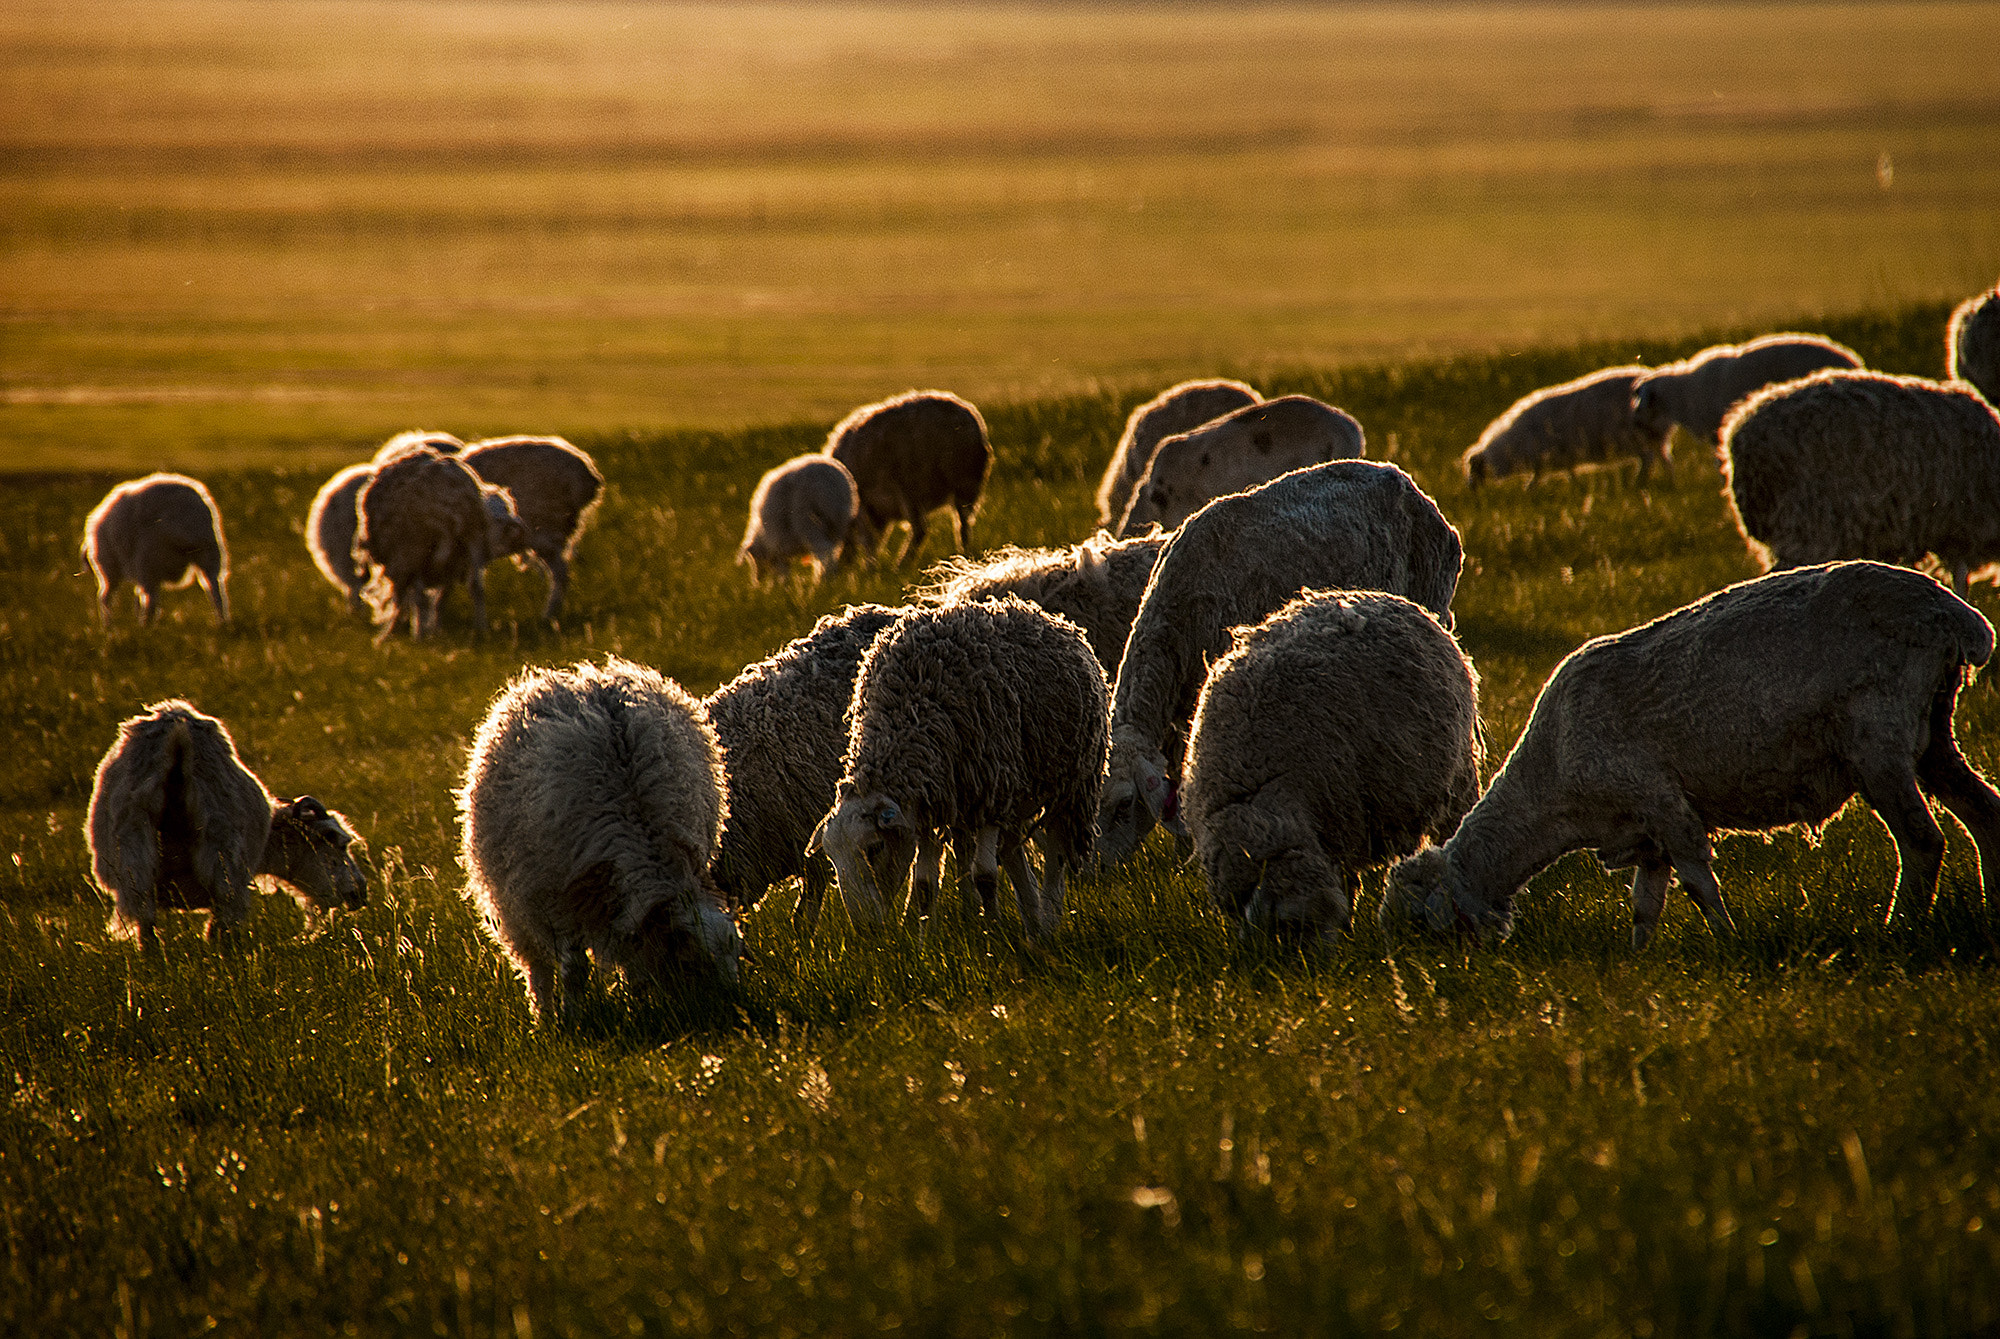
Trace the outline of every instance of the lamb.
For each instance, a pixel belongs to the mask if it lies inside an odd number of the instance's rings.
[[[1225,379],[1183,381],[1133,409],[1097,491],[1098,525],[1107,529],[1116,529],[1128,509],[1135,486],[1146,471],[1156,447],[1165,438],[1189,432],[1246,405],[1258,403],[1261,397],[1255,389],[1240,381]]]
[[[345,596],[350,613],[358,613],[363,608],[362,591],[368,580],[368,564],[354,553],[354,540],[358,525],[357,502],[360,492],[374,475],[375,465],[359,463],[337,472],[315,495],[306,520],[305,539],[316,568]]]
[[[1709,445],[1720,446],[1723,423],[1731,407],[1767,385],[1794,380],[1826,368],[1858,369],[1863,361],[1853,350],[1823,336],[1787,333],[1761,337],[1740,345],[1716,345],[1688,358],[1638,377],[1630,399],[1634,423],[1644,432],[1668,434],[1676,423]]]
[[[1948,324],[1946,342],[1947,378],[1966,382],[1974,386],[1989,404],[2000,406],[2000,286],[1967,299],[1954,310]]]
[[[1724,425],[1723,470],[1733,513],[1750,549],[1768,567],[1783,568],[1849,558],[1911,564],[1932,553],[1952,572],[1955,590],[1966,597],[1972,569],[2000,557],[2000,415],[1968,385],[1837,369],[1768,388],[1738,405]]]
[[[214,944],[246,919],[252,908],[252,884],[286,885],[307,913],[365,906],[368,882],[349,849],[356,839],[345,819],[308,794],[279,803],[243,764],[225,724],[179,699],[167,699],[120,724],[118,738],[99,763],[85,825],[96,883],[115,900],[111,933],[137,939],[142,950],[157,950],[157,918],[160,907],[209,911],[207,939]]]
[[[1959,689],[1994,650],[1994,630],[1978,612],[1922,574],[1869,561],[1798,568],[1737,584],[1636,629],[1590,641],[1557,666],[1536,702],[1529,723],[1491,787],[1443,847],[1422,851],[1395,866],[1378,914],[1386,930],[1408,923],[1503,938],[1511,929],[1514,897],[1528,878],[1567,851],[1591,847],[1607,869],[1632,865],[1633,945],[1643,949],[1656,928],[1670,880],[1677,874],[1714,930],[1734,927],[1711,867],[1713,834],[1804,824],[1813,832],[1859,791],[1895,837],[1900,863],[1890,914],[1925,913],[1933,900],[1945,847],[1925,794],[1949,808],[1975,840],[1988,903],[2000,892],[2000,795],[1967,765],[1954,743],[1952,717]]]
[[[1349,415],[1308,396],[1290,395],[1245,406],[1193,431],[1161,440],[1135,489],[1118,533],[1126,538],[1143,532],[1149,524],[1172,530],[1212,499],[1252,488],[1291,471],[1331,460],[1360,458],[1365,441],[1361,425]]]
[[[179,588],[198,578],[211,599],[219,625],[228,626],[230,615],[226,584],[230,571],[220,512],[205,485],[194,479],[173,473],[156,473],[116,485],[87,516],[81,550],[97,579],[100,616],[107,627],[112,619],[112,603],[119,588],[128,581],[136,586],[142,625],[151,625],[156,614],[155,601],[159,587]]]
[[[917,916],[927,915],[936,898],[941,854],[938,832],[977,834],[972,884],[988,916],[996,911],[997,869],[1005,865],[1029,937],[1046,938],[1060,927],[1066,878],[1088,858],[1106,754],[1107,695],[1103,672],[1079,628],[1011,595],[1001,599],[906,611],[876,639],[863,661],[854,690],[847,750],[834,802],[809,844],[831,857],[851,920],[860,928],[880,928],[886,917],[882,886],[894,897],[916,866],[910,905]],[[1044,854],[1046,882],[1039,884],[1024,851],[1032,829]]]
[[[1202,689],[1189,741],[1182,807],[1217,910],[1246,928],[1287,942],[1336,943],[1352,918],[1348,874],[1418,850],[1427,836],[1442,842],[1477,800],[1483,749],[1477,711],[1476,674],[1452,637],[1427,610],[1394,594],[1308,591],[1253,628],[1237,628],[1233,649],[1216,664]]]
[[[493,551],[492,557],[529,553],[546,572],[550,586],[542,617],[554,624],[569,585],[570,565],[578,540],[594,514],[605,483],[590,456],[559,437],[517,436],[479,440],[465,447],[459,458],[485,483],[505,489],[526,532],[525,541]]]
[[[851,550],[864,544],[870,552],[880,552],[889,526],[899,520],[908,522],[911,536],[898,565],[914,561],[926,536],[925,515],[940,506],[951,505],[958,549],[970,550],[972,523],[993,458],[985,423],[971,403],[942,391],[914,391],[854,409],[830,431],[825,453],[847,467],[858,491],[858,510],[848,543]]]
[[[1162,818],[1177,824],[1174,752],[1193,711],[1209,663],[1229,649],[1231,627],[1258,623],[1306,589],[1368,589],[1402,595],[1432,611],[1446,628],[1463,555],[1459,537],[1431,499],[1395,465],[1340,460],[1291,473],[1263,487],[1214,501],[1175,531],[1156,563],[1116,674],[1109,773],[1098,812],[1099,848],[1105,861],[1130,859],[1145,836]]]
[[[980,561],[951,558],[931,568],[932,585],[920,593],[927,602],[942,604],[962,603],[1014,594],[1080,626],[1107,674],[1115,673],[1153,566],[1169,536],[1158,534],[1118,541],[1101,532],[1078,545],[1053,549],[1004,548]]]
[[[899,610],[866,603],[821,618],[812,630],[764,661],[748,667],[704,701],[704,712],[721,745],[727,777],[728,808],[711,875],[734,908],[753,908],[772,884],[802,874],[804,887],[793,917],[809,936],[815,926],[833,868],[823,856],[808,857],[804,851],[817,824],[832,805],[848,740],[847,713],[860,664],[879,633],[899,616]]]
[[[678,980],[736,983],[741,937],[706,875],[727,811],[720,747],[695,698],[651,669],[609,655],[602,665],[581,662],[568,669],[533,668],[520,673],[498,694],[476,733],[457,800],[468,896],[493,940],[524,980],[533,1014],[544,1024],[572,1018],[586,996],[592,963],[620,971],[633,991],[651,990]]]
[[[386,639],[407,612],[414,637],[420,638],[436,628],[438,591],[464,580],[471,590],[476,627],[486,630],[483,568],[494,557],[530,546],[530,538],[505,490],[485,484],[462,460],[416,446],[379,465],[356,499],[360,522],[354,551],[369,558],[373,573],[363,592],[381,629],[376,640]]]
[[[854,480],[844,465],[825,454],[809,454],[789,460],[762,475],[749,505],[749,521],[735,559],[738,565],[748,565],[753,586],[760,583],[760,562],[781,571],[796,557],[809,557],[815,583],[836,568],[858,511],[858,497]]]
[[[1633,386],[1651,370],[1638,365],[1604,369],[1524,396],[1491,423],[1461,459],[1462,471],[1471,487],[1529,468],[1536,483],[1545,470],[1574,470],[1587,464],[1638,458],[1640,484],[1645,484],[1656,461],[1672,477],[1670,446],[1672,424],[1643,426],[1632,415]]]

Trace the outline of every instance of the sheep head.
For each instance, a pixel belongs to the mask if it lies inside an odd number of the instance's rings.
[[[492,485],[481,485],[481,491],[487,526],[487,549],[489,557],[498,558],[531,550],[533,542],[532,534],[518,514],[513,498],[505,489]]]
[[[1441,937],[1475,937],[1489,944],[1504,940],[1512,929],[1511,906],[1487,907],[1470,893],[1461,870],[1444,847],[1429,847],[1393,865],[1378,911],[1378,923],[1392,940],[1409,930]]]
[[[878,791],[862,796],[844,798],[820,823],[807,847],[809,854],[823,849],[835,867],[844,901],[857,925],[873,928],[886,923],[888,899],[898,898],[911,875],[921,829],[915,817],[894,799]]]
[[[1634,424],[1649,435],[1665,435],[1673,426],[1673,421],[1660,386],[1650,377],[1641,377],[1635,382],[1630,402]]]
[[[1110,754],[1108,778],[1102,792],[1097,816],[1097,847],[1102,864],[1113,865],[1129,860],[1152,827],[1165,820],[1179,832],[1177,808],[1164,754],[1155,746],[1130,738],[1114,737]]]
[[[739,928],[713,891],[705,888],[691,897],[672,899],[655,904],[633,932],[630,945],[619,955],[630,984],[641,989],[672,989],[691,980],[715,979],[732,986],[739,982],[743,947]]]
[[[367,879],[350,849],[357,839],[341,815],[324,807],[316,798],[305,794],[275,806],[259,873],[288,885],[301,903],[319,911],[363,907],[367,901]]]
[[[1288,946],[1336,945],[1351,923],[1352,907],[1341,872],[1316,853],[1294,848],[1262,861],[1259,879],[1240,909],[1244,928],[1260,933]]]

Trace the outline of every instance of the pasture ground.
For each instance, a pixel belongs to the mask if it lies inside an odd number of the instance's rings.
[[[540,582],[495,568],[496,633],[373,647],[308,563],[297,531],[321,470],[211,470],[234,550],[237,627],[218,635],[197,592],[170,595],[159,627],[97,629],[75,549],[80,520],[114,474],[17,475],[0,497],[0,688],[11,752],[0,795],[0,1331],[27,1333],[345,1332],[434,1334],[1272,1332],[1609,1335],[1974,1334],[2000,1325],[2000,1106],[1992,1082],[2000,1036],[1994,945],[1966,840],[1956,827],[1936,917],[1885,930],[1894,848],[1865,806],[1837,817],[1815,848],[1797,835],[1723,840],[1718,869],[1743,931],[1719,943],[1678,896],[1648,953],[1630,954],[1622,888],[1579,854],[1534,881],[1512,942],[1490,953],[1382,943],[1369,879],[1351,944],[1314,965],[1241,952],[1158,841],[1133,869],[1075,887],[1069,930],[1041,953],[944,919],[925,942],[857,943],[836,905],[812,945],[791,933],[782,889],[746,922],[761,963],[735,1000],[641,1004],[611,992],[575,1035],[542,1036],[461,899],[449,792],[486,701],[517,667],[619,651],[705,691],[843,601],[900,596],[890,572],[752,593],[729,560],[759,470],[811,444],[825,427],[580,437],[611,482],[559,634],[532,626]],[[1684,343],[1609,343],[1287,373],[1266,383],[1344,404],[1462,527],[1468,556],[1456,609],[1498,752],[1517,735],[1542,677],[1575,644],[1752,574],[1703,452],[1682,441],[1675,487],[1637,490],[1628,471],[1466,493],[1452,466],[1482,424],[1521,392],[1619,358],[1665,359]],[[121,717],[172,693],[226,716],[250,764],[279,792],[310,790],[348,813],[371,844],[372,904],[314,932],[286,900],[268,899],[240,951],[210,952],[188,918],[170,919],[155,963],[106,938],[79,828],[95,764]],[[1135,390],[989,406],[1000,460],[979,529],[985,542],[1067,540],[1088,528],[1092,484]],[[1822,321],[1881,368],[1937,374],[1943,304]],[[2000,775],[2000,707],[1984,679],[1962,698],[1958,731],[1976,765]]]

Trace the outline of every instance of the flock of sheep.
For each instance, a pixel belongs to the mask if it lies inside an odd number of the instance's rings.
[[[809,933],[834,883],[857,929],[882,928],[905,893],[918,924],[934,907],[951,847],[966,915],[996,918],[1003,870],[1030,941],[1058,934],[1071,875],[1131,858],[1156,825],[1193,848],[1216,908],[1247,933],[1303,945],[1335,941],[1350,926],[1352,876],[1395,860],[1377,915],[1386,928],[1501,938],[1526,880],[1567,851],[1592,848],[1607,868],[1632,867],[1633,943],[1648,942],[1675,877],[1718,930],[1732,922],[1712,869],[1714,832],[1821,824],[1859,792],[1888,826],[1901,858],[1892,911],[1922,914],[1933,899],[1946,844],[1925,797],[1945,805],[1976,842],[1987,900],[2000,896],[2000,795],[1959,755],[1951,724],[1958,691],[1994,653],[1994,629],[1962,598],[1974,569],[2000,556],[2000,289],[1963,303],[1947,329],[1948,382],[1876,375],[1831,340],[1788,334],[1712,349],[1666,369],[1613,368],[1527,396],[1492,423],[1462,460],[1470,483],[1636,456],[1644,479],[1679,426],[1718,445],[1739,527],[1775,571],[1573,652],[1549,677],[1521,737],[1484,794],[1476,673],[1452,635],[1460,537],[1433,500],[1397,466],[1365,461],[1360,424],[1307,396],[1266,400],[1240,381],[1186,382],[1134,410],[1097,496],[1104,531],[1073,546],[948,559],[903,607],[850,606],[703,699],[623,659],[522,672],[499,694],[477,732],[457,799],[469,896],[546,1020],[574,1008],[596,962],[640,988],[693,978],[734,981],[742,949],[735,918],[782,880],[803,878],[795,918]],[[126,722],[100,768],[88,825],[96,877],[116,901],[115,927],[151,943],[159,905],[210,909],[212,936],[243,919],[253,878],[286,882],[314,909],[366,899],[346,823],[309,796],[278,805],[242,765],[222,724],[175,700]],[[483,625],[479,568],[504,553],[529,553],[550,572],[549,618],[560,608],[573,544],[602,490],[588,457],[554,437],[480,442],[408,434],[332,480],[314,501],[307,542],[326,577],[390,628],[434,626],[439,591],[465,581]],[[738,559],[752,575],[805,558],[817,576],[907,523],[915,555],[930,511],[949,505],[962,551],[993,456],[979,413],[954,395],[916,391],[849,414],[821,452],[784,463],[759,481]],[[226,621],[226,550],[212,500],[196,481],[157,475],[116,489],[90,516],[85,541],[107,615],[115,586],[133,580],[149,615],[156,586],[196,570]],[[1906,566],[1930,555],[1954,576],[1958,595]]]

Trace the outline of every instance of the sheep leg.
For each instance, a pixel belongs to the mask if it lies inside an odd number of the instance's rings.
[[[993,911],[991,901],[982,903],[981,894],[975,879],[974,869],[976,860],[977,838],[971,829],[953,828],[950,840],[952,854],[956,869],[962,910],[968,920],[979,916],[983,910],[990,916]]]
[[[924,518],[913,510],[908,521],[910,532],[909,540],[897,564],[898,568],[906,567],[916,559],[927,535],[927,526]]]
[[[971,877],[972,885],[981,907],[989,918],[997,915],[998,874],[999,862],[997,856],[999,834],[997,828],[989,826],[978,830]]]
[[[1641,863],[1635,871],[1632,883],[1631,900],[1633,914],[1632,941],[1634,950],[1644,950],[1655,932],[1662,913],[1673,870],[1672,864],[1662,862],[1655,864]]]
[[[804,936],[809,939],[815,931],[828,885],[829,862],[822,856],[812,856],[806,860],[803,876],[803,889],[792,915],[793,926]]]
[[[156,615],[156,586],[140,582],[137,587],[142,626],[151,626]]]
[[[475,629],[482,634],[488,630],[483,565],[475,561],[470,570],[467,580],[471,600],[473,621]]]
[[[212,565],[197,567],[199,578],[212,603],[218,618],[219,625],[227,626],[231,620],[226,589],[220,578],[221,569],[219,558]]]
[[[544,553],[538,550],[533,554],[543,568],[549,579],[549,591],[542,616],[545,622],[554,623],[565,598],[569,582],[569,563],[560,553]]]
[[[555,965],[549,959],[523,954],[523,967],[533,1013],[538,1021],[547,1024],[555,1021],[554,1008]]]
[[[1951,733],[1951,711],[1956,692],[1940,693],[1933,705],[1930,744],[1918,762],[1919,783],[1951,812],[1972,836],[1978,852],[1983,898],[1989,908],[2000,905],[2000,795],[1962,758]]]
[[[1969,565],[1965,560],[1961,559],[1953,562],[1952,567],[1954,592],[1963,600],[1969,601]]]
[[[956,545],[961,553],[972,553],[971,534],[972,536],[973,504],[954,504],[953,515]]]
[[[943,844],[935,830],[927,830],[920,836],[911,881],[909,913],[920,922],[929,917],[936,900],[942,878]]]
[[[1911,772],[1906,769],[1872,769],[1862,775],[1861,793],[1891,832],[1898,851],[1900,869],[1885,920],[1928,914],[1933,901],[1945,851],[1945,840]]]
[[[1025,932],[1031,940],[1041,939],[1055,930],[1059,914],[1051,918],[1045,906],[1042,887],[1026,854],[1024,839],[1010,834],[999,852],[1000,862],[1005,867],[1014,890],[1018,909]]]
[[[1042,922],[1039,934],[1052,936],[1060,932],[1065,912],[1067,865],[1061,858],[1045,856],[1044,867],[1045,879],[1039,900]],[[1010,879],[1015,877],[1015,867],[1029,868],[1024,849],[1017,846],[1009,870]]]
[[[558,940],[556,946],[558,958],[557,974],[562,993],[562,1020],[574,1024],[586,999],[591,970],[589,958],[583,945],[570,940]]]

